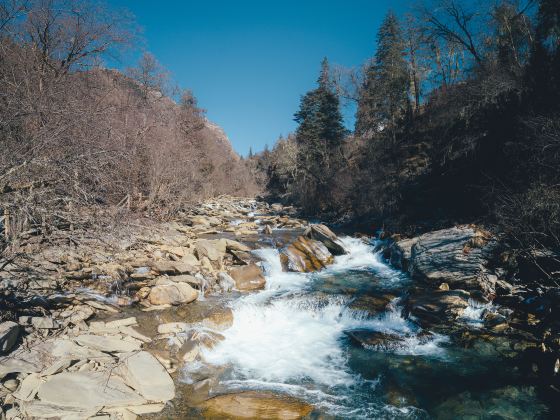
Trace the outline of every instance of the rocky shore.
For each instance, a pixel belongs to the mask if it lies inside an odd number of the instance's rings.
[[[501,245],[498,237],[474,225],[465,225],[427,233],[414,238],[402,238],[397,234],[384,242],[384,254],[394,266],[407,272],[414,281],[414,286],[405,301],[406,313],[420,324],[432,330],[457,331],[466,342],[476,337],[482,337],[500,348],[503,354],[515,360],[516,368],[548,394],[547,398],[555,401],[560,392],[560,313],[560,294],[558,288],[547,288],[520,278],[520,262],[512,262],[511,253]],[[476,336],[471,332],[466,332],[456,324],[474,310],[479,312],[480,327]]]
[[[309,271],[318,269],[332,261],[331,248],[336,253],[344,252],[334,235],[327,228],[306,228],[308,224],[293,217],[293,209],[261,203],[254,200],[223,197],[203,204],[176,222],[128,224],[105,238],[99,232],[90,232],[55,244],[38,240],[32,235],[19,246],[26,254],[26,259],[1,262],[0,286],[6,305],[0,325],[0,400],[3,418],[101,418],[130,419],[159,412],[175,398],[178,369],[198,359],[201,346],[212,346],[223,338],[219,332],[232,324],[232,311],[214,301],[204,305],[205,298],[245,293],[264,288],[265,278],[251,250],[271,243],[280,247],[284,238],[297,238],[283,253],[288,270]],[[199,409],[210,416],[254,413],[257,418],[263,409],[268,417],[295,418],[311,411],[310,406],[281,395],[252,393],[209,398],[208,381],[201,380],[188,400],[202,404]],[[213,330],[187,335],[188,322],[200,322]],[[191,309],[194,301],[202,301],[196,309]]]
[[[347,254],[344,244],[329,228],[296,218],[294,209],[247,199],[224,197],[206,202],[171,223],[131,222],[101,236],[99,232],[74,232],[70,240],[42,242],[32,235],[19,246],[26,258],[0,262],[0,286],[4,305],[0,327],[0,393],[1,417],[8,419],[41,418],[87,418],[128,419],[184,413],[210,418],[302,418],[314,410],[310,404],[280,393],[254,391],[222,392],[214,372],[200,375],[186,385],[181,381],[181,370],[200,361],[203,349],[213,347],[225,338],[222,333],[234,323],[228,300],[265,288],[266,282],[256,248],[279,248],[283,271],[312,272],[329,266],[336,256]],[[395,236],[376,241],[388,262],[409,275],[413,283],[401,300],[405,317],[422,326],[427,341],[432,333],[445,333],[467,347],[483,339],[513,361],[524,375],[553,394],[559,390],[558,293],[540,293],[520,284],[504,266],[508,255],[500,246],[499,238],[476,226],[459,226],[410,238]],[[378,332],[356,330],[347,333],[351,341],[365,348],[391,349],[399,347],[402,337]],[[387,309],[398,296],[389,293],[355,298],[350,305],[351,309],[377,315]],[[477,329],[465,328],[465,319],[477,322]]]

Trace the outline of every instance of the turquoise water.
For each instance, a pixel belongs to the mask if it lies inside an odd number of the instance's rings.
[[[287,393],[312,403],[316,408],[314,415],[323,418],[380,418],[413,419],[435,418],[506,419],[545,418],[550,415],[533,387],[523,382],[512,361],[503,354],[509,344],[485,339],[464,339],[465,335],[480,336],[479,308],[474,307],[464,322],[463,334],[449,334],[427,331],[402,316],[401,302],[412,282],[406,275],[389,267],[375,250],[373,244],[346,237],[344,243],[351,253],[337,258],[332,266],[320,273],[308,274],[282,272],[277,249],[256,250],[267,276],[267,290],[238,298],[231,303],[234,315],[234,325],[223,333],[225,340],[203,353],[204,363],[225,368],[220,378],[220,391],[254,389]],[[194,365],[183,372],[188,379],[189,371],[201,367]]]

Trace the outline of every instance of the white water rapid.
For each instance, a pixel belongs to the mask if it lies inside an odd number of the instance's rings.
[[[334,415],[364,417],[380,412],[379,404],[359,400],[359,395],[369,393],[377,385],[377,379],[365,380],[349,366],[350,344],[345,332],[355,330],[373,331],[402,337],[402,343],[393,350],[363,349],[363,351],[392,351],[398,354],[417,355],[440,355],[444,352],[438,345],[445,338],[435,335],[427,340],[418,338],[419,328],[402,317],[397,298],[384,313],[375,314],[349,309],[348,305],[353,298],[352,294],[327,293],[324,285],[348,285],[352,291],[352,276],[359,276],[355,283],[370,282],[372,286],[383,284],[396,288],[408,279],[402,273],[387,266],[372,245],[355,238],[344,238],[343,243],[350,253],[336,258],[333,265],[317,274],[283,273],[277,249],[264,249],[253,251],[261,258],[267,281],[266,289],[258,293],[243,296],[232,303],[234,319],[232,327],[222,333],[226,338],[212,349],[205,349],[202,356],[207,364],[231,367],[228,378],[222,378],[221,383],[230,389],[252,389],[282,391],[306,400]],[[383,412],[397,409],[381,403]]]

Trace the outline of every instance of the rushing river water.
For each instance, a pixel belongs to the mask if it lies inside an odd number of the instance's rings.
[[[374,250],[374,246],[359,239],[343,238],[349,254],[336,258],[333,265],[317,274],[283,273],[276,248],[253,251],[262,259],[267,281],[266,290],[240,297],[231,303],[234,316],[233,326],[224,332],[225,339],[212,349],[204,350],[203,359],[211,365],[225,367],[220,377],[220,387],[224,390],[270,390],[289,394],[312,403],[316,408],[314,415],[330,418],[500,418],[516,419],[545,417],[546,410],[531,387],[524,385],[497,345],[483,340],[475,341],[466,348],[449,335],[426,332],[413,322],[403,317],[400,300],[412,283],[406,275],[389,267]],[[481,329],[480,317],[487,308],[473,303],[462,320],[466,331]],[[372,296],[390,296],[390,302],[382,312],[366,311],[356,302]],[[352,338],[361,334],[389,338],[374,341],[375,345],[364,345]],[[200,366],[193,363],[182,373],[186,381]]]

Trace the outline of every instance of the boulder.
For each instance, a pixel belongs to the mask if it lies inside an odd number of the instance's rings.
[[[303,236],[299,236],[293,243],[282,250],[280,256],[283,268],[287,271],[302,272],[310,272],[320,270],[333,262],[333,256],[321,242],[307,238]]]
[[[405,338],[395,334],[385,333],[377,331],[365,330],[351,330],[344,333],[354,342],[366,348],[385,351],[395,350],[403,346]]]
[[[62,407],[73,407],[83,409],[89,409],[105,407],[117,407],[146,404],[146,400],[130,388],[117,376],[113,372],[64,372],[51,377],[38,388],[38,396],[41,402]]]
[[[121,363],[118,368],[118,372],[126,384],[135,390],[142,396],[149,401],[156,402],[164,402],[173,399],[175,395],[175,389],[173,381],[166,370],[156,358],[146,351],[121,356]]]
[[[395,267],[408,272],[411,257],[412,253],[412,248],[417,242],[419,238],[408,238],[410,239],[405,239],[394,242],[390,247],[390,263]]]
[[[18,339],[20,330],[20,326],[16,323],[11,321],[7,321],[0,324],[0,354],[6,353],[10,351],[13,347]]]
[[[236,251],[247,252],[251,251],[251,248],[237,241],[228,239],[224,239],[226,246],[226,250],[227,252]]]
[[[158,261],[151,264],[151,269],[159,274],[176,275],[187,274],[191,274],[197,272],[193,266],[181,261]]]
[[[223,256],[223,252],[220,251],[220,246],[212,241],[206,240],[198,240],[195,246],[195,254],[200,261],[204,257],[208,258],[211,261],[219,261]]]
[[[177,305],[185,303],[189,303],[197,299],[199,293],[187,283],[175,283],[171,284],[159,285],[152,288],[148,297],[149,302],[153,305],[164,305],[166,304]]]
[[[424,327],[447,326],[458,318],[462,316],[469,303],[470,294],[463,290],[435,290],[431,291],[421,291],[410,295],[405,303],[406,310]]]
[[[202,280],[197,277],[190,275],[179,275],[172,278],[173,282],[180,283],[185,283],[195,288],[200,289],[203,283]]]
[[[320,224],[314,224],[309,226],[304,233],[307,238],[319,241],[328,249],[331,254],[337,256],[346,254],[347,250],[345,249],[343,244],[340,240],[327,226]]]
[[[260,268],[255,264],[250,264],[248,265],[232,268],[230,272],[230,276],[232,277],[235,282],[236,288],[241,291],[250,291],[254,290],[263,289],[266,283],[266,281]]]
[[[232,394],[220,395],[209,399],[200,404],[202,410],[202,414],[207,418],[241,418],[264,419],[299,419],[308,415],[313,411],[313,407],[309,404],[289,396],[268,392],[249,391]]]
[[[410,259],[408,267],[410,273],[413,277],[423,280],[436,287],[443,283],[447,283],[451,289],[462,289],[470,291],[481,291],[487,296],[495,295],[495,279],[487,268],[489,262],[492,257],[498,242],[486,232],[474,228],[470,226],[460,226],[428,233],[420,236],[411,247]]]

